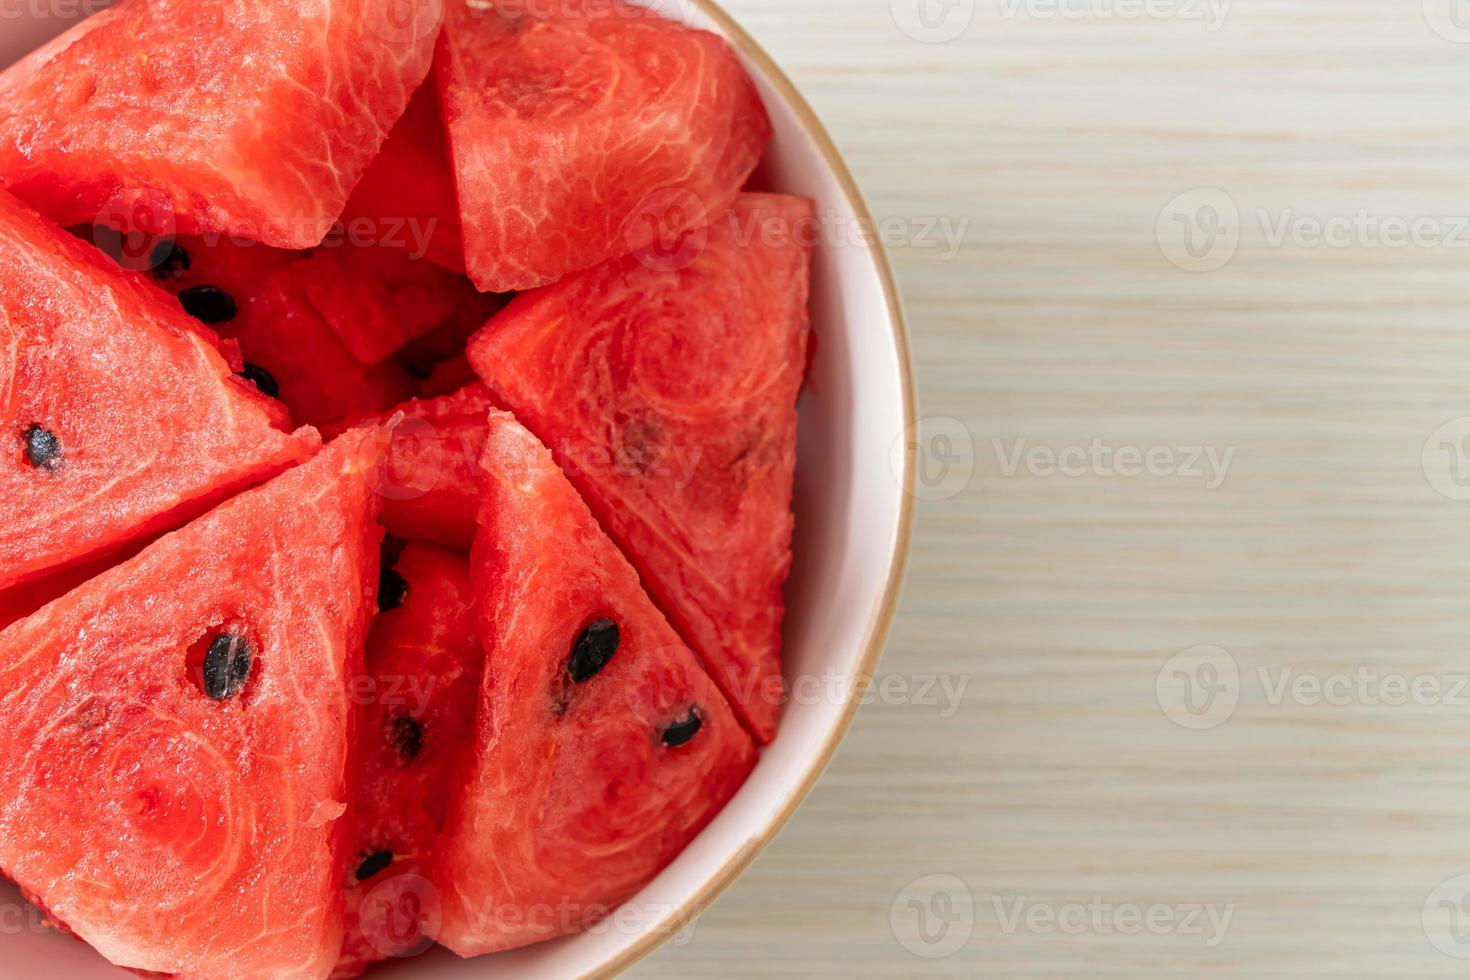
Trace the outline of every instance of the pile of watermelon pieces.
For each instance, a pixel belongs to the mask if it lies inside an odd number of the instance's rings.
[[[811,201],[751,189],[772,131],[756,87],[724,40],[619,0],[399,2],[395,0],[121,0],[0,75],[0,503],[0,868],[54,924],[133,972],[191,978],[343,978],[439,944],[468,957],[586,930],[631,899],[726,806],[778,730],[783,586],[790,567],[797,400],[808,365]]]

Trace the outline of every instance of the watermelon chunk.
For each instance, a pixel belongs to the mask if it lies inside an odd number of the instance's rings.
[[[320,439],[309,430],[291,435],[274,427],[269,401],[233,375],[229,365],[167,298],[132,275],[121,273],[96,251],[40,218],[9,195],[0,191],[0,416],[8,446],[0,456],[0,594],[181,524],[235,491],[266,479],[316,452]]]
[[[377,365],[395,354],[408,343],[467,311],[479,325],[489,316],[485,302],[466,278],[388,247],[343,247],[319,250],[293,271],[293,278],[300,283],[310,301],[357,360],[364,365]]]
[[[341,245],[307,254],[274,249],[253,242],[183,236],[157,241],[145,261],[158,285],[177,295],[185,308],[240,345],[248,373],[266,393],[283,401],[296,421],[322,427],[373,416],[408,396],[414,386],[404,366],[390,360],[369,364],[355,354],[342,334],[349,333],[361,353],[377,356],[401,343],[402,330],[422,332],[436,326],[435,316],[450,316],[464,293],[455,294],[455,287],[413,280],[419,268],[444,279],[456,278],[423,262],[415,263],[385,250]],[[402,305],[409,305],[424,315],[395,315]]]
[[[374,367],[364,367],[343,344],[302,291],[289,277],[274,279],[246,298],[238,321],[227,331],[239,340],[247,360],[264,369],[267,385],[273,384],[295,420],[322,427],[369,418],[410,394],[413,382],[402,365],[390,360]]]
[[[125,0],[89,18],[0,75],[0,182],[62,224],[111,224],[106,215],[150,232],[221,232],[284,247],[307,248],[321,242],[429,68],[443,9],[433,3],[406,5],[374,0],[251,0]]]
[[[403,115],[346,205],[343,222],[352,228],[358,221],[389,234],[396,229],[409,251],[454,272],[464,273],[465,267],[456,193],[445,146],[445,136],[436,86],[427,83],[416,92]]]
[[[550,4],[491,4],[451,0],[435,66],[457,184],[468,274],[483,291],[506,292],[543,285],[571,272],[672,239],[686,229],[706,225],[730,205],[759,161],[772,129],[755,87],[729,46],[715,35],[690,29],[621,0],[563,0]]]
[[[416,400],[401,405],[384,419],[403,414],[395,426],[385,465],[382,522],[391,535],[407,540],[433,543],[467,552],[475,535],[479,496],[479,457],[483,449],[490,398],[484,387],[476,383],[451,395],[426,401]]]
[[[452,766],[461,745],[471,740],[483,660],[475,629],[469,568],[465,556],[427,545],[410,542],[384,576],[379,605],[384,609],[370,635],[362,725],[359,732],[360,778],[357,796],[355,846],[348,870],[346,936],[335,977],[358,976],[367,965],[392,957],[407,957],[425,951],[435,939],[433,923],[403,917],[399,910],[416,899],[422,913],[430,913],[433,901],[425,874],[444,820]]]
[[[793,524],[791,505],[796,447],[796,400],[807,366],[809,254],[802,240],[814,217],[812,202],[788,196],[745,194],[727,217],[679,244],[691,261],[687,268],[624,258],[519,298],[470,343],[470,358],[500,406],[510,409],[552,449],[609,533],[627,553],[669,618],[704,660],[761,742],[774,737],[781,700],[780,634]]]
[[[121,967],[204,979],[248,977],[315,978],[326,975],[339,952],[350,795],[347,769],[353,712],[346,678],[362,674],[362,648],[376,592],[379,532],[374,522],[378,434],[368,431],[349,434],[304,465],[234,499],[0,634],[0,726],[9,741],[0,763],[0,867],[68,929]]]
[[[507,415],[492,414],[483,464],[487,479],[472,567],[486,661],[474,742],[463,760],[432,876],[443,905],[442,943],[463,957],[507,949],[589,927],[633,895],[687,845],[740,787],[756,760],[755,748],[717,689],[642,590],[637,575],[603,533],[544,447]]]
[[[503,304],[496,297],[479,294],[467,279],[398,250],[349,240],[350,232],[339,228],[341,239],[310,252],[287,251],[245,241],[194,236],[158,237],[131,236],[141,240],[120,253],[116,247],[103,248],[127,267],[148,272],[158,285],[197,303],[202,290],[222,290],[235,305],[273,281],[286,281],[300,291],[358,362],[370,368],[388,359],[413,340],[441,331],[452,331],[460,337],[459,350],[472,332]],[[109,237],[109,230],[94,229],[95,238]]]

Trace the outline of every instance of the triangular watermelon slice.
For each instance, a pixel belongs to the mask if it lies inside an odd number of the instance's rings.
[[[589,927],[631,897],[687,845],[740,787],[756,760],[755,748],[715,686],[644,593],[635,572],[603,533],[543,446],[507,414],[490,417],[481,523],[472,564],[486,662],[474,742],[464,754],[432,878],[443,901],[440,942],[464,957],[503,950]]]
[[[435,68],[457,181],[468,274],[483,291],[507,292],[550,283],[565,274],[675,238],[682,230],[707,224],[726,209],[758,163],[772,130],[755,86],[730,47],[714,34],[693,30],[623,0],[560,0],[556,3],[495,5],[466,0],[448,0],[448,13]]]
[[[448,160],[443,123],[435,84],[423,84],[410,101],[409,106],[349,200],[343,217],[344,225],[364,221],[388,234],[396,231],[411,252],[423,248],[426,259],[461,274],[465,269],[455,184]]]
[[[369,429],[344,436],[312,461],[228,503],[0,633],[0,726],[9,741],[0,758],[0,867],[63,924],[118,966],[194,978],[320,978],[330,969],[340,950],[353,708],[348,679],[362,675],[362,648],[375,598],[380,533],[374,521],[379,434]]]
[[[315,452],[320,440],[310,429],[291,435],[274,427],[271,403],[240,378],[168,298],[132,275],[119,272],[100,253],[41,219],[7,194],[0,192],[0,428],[8,445],[0,455],[0,593],[178,525],[233,492],[266,479]]]
[[[471,742],[483,660],[473,616],[470,574],[466,556],[427,545],[409,542],[390,566],[385,563],[378,603],[383,610],[370,635],[359,742],[360,756],[355,841],[347,873],[346,937],[334,977],[358,976],[370,963],[420,954],[433,944],[432,893],[425,875],[444,822],[452,769],[461,745]],[[416,901],[422,914],[418,919],[401,914]]]
[[[807,367],[810,242],[814,217],[811,201],[775,195],[744,194],[727,217],[687,237],[676,249],[680,262],[646,263],[631,256],[520,297],[471,342],[470,357],[500,406],[510,409],[550,446],[603,525],[628,555],[671,620],[700,655],[761,742],[774,737],[782,696],[779,637],[793,526],[791,506],[796,446],[796,401]]]
[[[429,68],[443,8],[437,3],[402,4],[380,0],[186,0],[125,0],[87,19],[0,75],[0,182],[62,224],[109,224],[99,216],[113,216],[147,231],[222,232],[285,247],[306,248],[321,242]]]

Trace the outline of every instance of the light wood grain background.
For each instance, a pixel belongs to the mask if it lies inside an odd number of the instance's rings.
[[[633,972],[638,977],[1450,977],[1467,970],[1450,915],[1466,888],[1435,886],[1470,869],[1470,690],[1458,689],[1470,663],[1470,505],[1453,500],[1460,429],[1430,440],[1445,422],[1470,415],[1470,47],[1435,33],[1451,2],[1410,0],[1235,0],[1221,25],[1204,2],[1113,0],[954,0],[951,16],[974,19],[949,43],[920,43],[895,24],[918,0],[729,0],[728,6],[793,75],[832,129],[881,218],[970,222],[958,255],[917,242],[893,250],[909,310],[925,413],[936,434],[970,436],[973,475],[955,496],[921,503],[910,578],[883,672],[911,679],[938,674],[969,684],[958,709],[904,702],[866,707],[830,773],[786,832],[680,947],[663,950]],[[1006,463],[1020,439],[1027,449],[1205,447],[1235,454],[1219,487],[1183,471],[1131,477],[1088,463],[1073,477]],[[1184,689],[1166,663],[1197,646],[1219,647],[1239,671],[1234,715],[1205,731],[1178,726]],[[1187,272],[1168,260],[1177,213],[1239,233],[1206,258],[1231,260],[1213,272]],[[1336,705],[1273,690],[1285,676],[1339,684]],[[1307,219],[1362,218],[1337,246],[1313,244]],[[1047,927],[1076,904],[1099,903],[1125,918]],[[1202,935],[1183,921],[1198,904],[1232,915],[1221,942],[1205,917]],[[926,946],[910,898],[930,916],[951,912],[950,932]],[[1129,909],[1157,906],[1162,934],[1127,935]],[[1425,219],[1418,243],[1380,244],[1396,220]],[[1395,704],[1395,678],[1422,685],[1410,704]],[[1197,210],[1221,195],[1240,215]],[[1039,918],[1008,925],[1017,904]],[[1272,241],[1283,219],[1300,233]]]

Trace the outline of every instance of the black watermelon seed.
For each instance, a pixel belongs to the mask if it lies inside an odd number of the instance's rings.
[[[204,323],[212,325],[226,323],[235,319],[238,314],[238,307],[234,298],[226,291],[216,286],[202,285],[185,289],[179,293],[178,298],[185,312]]]
[[[32,424],[23,434],[25,456],[29,464],[38,469],[53,471],[59,468],[62,462],[62,450],[60,442],[55,434],[39,425]]]
[[[662,734],[662,741],[667,747],[676,748],[682,746],[690,742],[701,730],[703,722],[701,710],[697,706],[691,707],[687,716],[665,729]]]
[[[378,607],[380,612],[386,612],[401,607],[406,600],[409,589],[407,581],[395,570],[391,568],[383,568],[380,573],[378,600]]]
[[[368,856],[361,862],[356,871],[356,877],[358,881],[363,881],[376,875],[386,869],[393,863],[394,857],[393,852],[385,850],[376,852]]]
[[[412,762],[422,750],[424,739],[424,732],[422,724],[413,718],[403,714],[392,719],[389,734],[389,741],[405,762]]]
[[[157,243],[150,256],[150,264],[154,277],[160,280],[178,279],[191,270],[192,261],[189,253],[175,241],[170,239]]]
[[[249,678],[253,662],[253,652],[247,638],[236,633],[224,633],[215,638],[208,649],[203,666],[203,677],[205,693],[213,700],[224,701],[236,696],[244,687]]]
[[[601,618],[584,628],[575,640],[568,662],[568,671],[574,684],[585,682],[600,673],[610,661],[618,649],[620,637],[618,625],[609,618]]]
[[[240,375],[254,384],[261,393],[273,399],[278,399],[280,395],[279,385],[275,378],[270,372],[256,364],[246,362]]]
[[[384,536],[380,550],[381,563],[380,567],[392,568],[396,566],[407,545],[406,541],[388,534]]]

